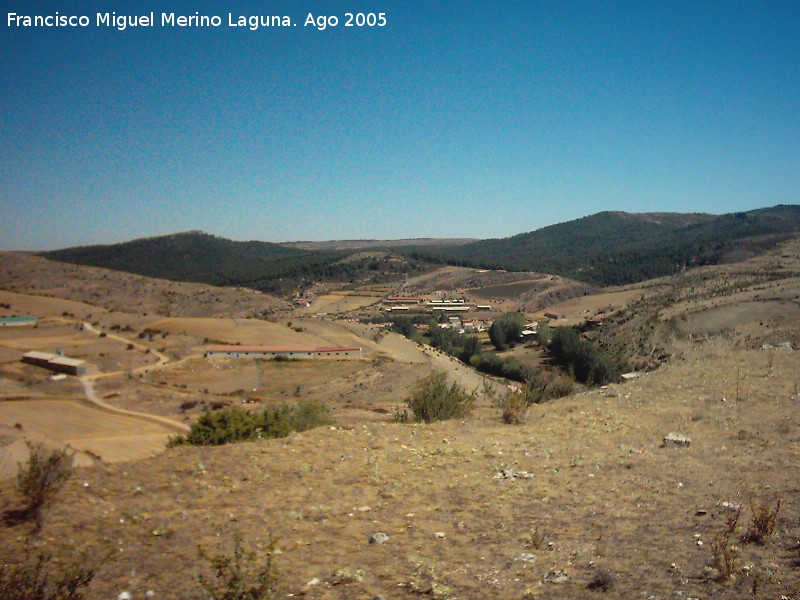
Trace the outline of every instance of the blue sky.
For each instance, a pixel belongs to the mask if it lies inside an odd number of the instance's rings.
[[[42,249],[118,241],[198,228],[228,238],[272,241],[420,237],[503,237],[606,210],[725,213],[800,201],[800,2],[783,2],[521,2],[321,1],[141,2],[36,2],[0,0],[0,249]],[[90,27],[9,27],[8,14],[51,15],[88,15]],[[95,24],[97,12],[127,15],[155,12],[156,26],[121,30]],[[296,27],[251,29],[227,26],[228,15],[289,15]],[[221,27],[162,28],[160,13],[220,15]],[[386,13],[385,27],[343,27],[346,11]],[[322,31],[303,24],[308,14],[339,16],[339,25]]]

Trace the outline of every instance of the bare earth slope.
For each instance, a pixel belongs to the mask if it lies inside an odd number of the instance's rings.
[[[260,292],[149,278],[113,270],[75,265],[52,261],[26,253],[12,252],[0,252],[0,289],[15,292],[80,301],[110,310],[140,314],[157,314],[167,316],[206,317],[220,316],[237,317],[270,315],[285,307],[285,303],[269,295]]]

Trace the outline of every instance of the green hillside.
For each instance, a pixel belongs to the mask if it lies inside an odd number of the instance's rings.
[[[427,264],[404,257],[399,260],[383,260],[373,255],[362,256],[340,251],[307,251],[259,241],[239,242],[194,231],[158,237],[140,239],[118,244],[77,247],[41,253],[47,259],[84,265],[108,268],[153,277],[182,281],[199,282],[223,286],[242,286],[267,292],[284,293],[314,281],[332,280],[345,282],[366,279],[377,281],[400,277],[403,273],[424,270]]]
[[[605,212],[503,239],[491,239],[446,249],[416,248],[412,255],[468,266],[536,271],[556,274],[599,285],[614,285],[634,282],[674,273],[688,267],[720,263],[734,251],[757,252],[785,237],[800,232],[800,206],[782,206],[726,215]]]

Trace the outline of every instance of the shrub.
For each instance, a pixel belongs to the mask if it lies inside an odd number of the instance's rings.
[[[20,464],[20,470],[17,476],[16,489],[25,499],[27,504],[22,513],[23,518],[34,520],[37,530],[41,528],[44,508],[51,502],[57,492],[71,475],[74,453],[65,449],[46,452],[41,444],[35,446],[30,442],[26,442],[30,453],[27,463],[24,467]]]
[[[523,424],[527,418],[528,410],[530,406],[568,395],[573,391],[573,383],[556,375],[551,375],[547,378],[539,371],[531,371],[531,375],[527,384],[520,388],[507,390],[506,394],[495,401],[495,406],[500,408],[502,422],[509,424]]]
[[[568,327],[559,327],[554,330],[549,348],[556,362],[568,368],[578,382],[603,385],[617,378],[618,370],[616,366],[606,354],[589,342],[582,340],[575,329]]]
[[[522,424],[526,421],[530,405],[528,401],[526,390],[508,390],[504,395],[500,397],[495,401],[495,405],[501,410],[501,418],[504,423],[513,425]]]
[[[767,503],[757,504],[751,500],[752,521],[747,531],[741,540],[745,543],[754,543],[763,545],[766,541],[773,533],[777,523],[777,516],[780,510],[782,502],[782,497],[778,497],[774,509]]]
[[[594,575],[587,585],[587,589],[598,590],[605,592],[609,591],[614,585],[615,579],[611,571],[605,568],[600,568]]]
[[[320,403],[305,401],[294,405],[283,404],[267,408],[261,412],[251,412],[235,406],[212,412],[206,412],[192,425],[188,434],[171,438],[167,447],[182,445],[221,445],[229,443],[267,438],[287,437],[292,431],[305,431],[331,422],[329,409]]]
[[[83,598],[81,590],[91,582],[95,573],[94,567],[86,566],[86,560],[75,560],[66,564],[53,560],[49,555],[43,554],[32,556],[28,553],[20,564],[0,564],[0,600],[79,600]]]
[[[429,423],[434,421],[465,417],[472,411],[475,399],[473,395],[465,391],[458,383],[448,385],[445,372],[435,372],[421,381],[416,389],[406,401],[406,408],[395,412],[395,419],[404,422],[412,421]]]
[[[275,558],[277,540],[270,535],[263,564],[258,564],[256,552],[243,550],[240,536],[237,533],[234,537],[234,547],[231,555],[220,554],[213,556],[208,555],[202,547],[197,547],[200,558],[208,562],[213,574],[211,578],[201,575],[197,578],[199,586],[203,589],[205,598],[216,600],[265,600],[269,598],[278,598]]]
[[[714,565],[718,571],[719,579],[724,580],[730,579],[734,577],[736,572],[740,549],[731,543],[731,539],[737,528],[741,511],[738,509],[727,517],[725,530],[716,536],[711,546]]]

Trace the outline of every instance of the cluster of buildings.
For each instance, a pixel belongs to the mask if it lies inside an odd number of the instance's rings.
[[[283,359],[356,358],[362,358],[362,348],[355,346],[254,346],[232,345],[211,345],[206,347],[205,358],[238,358]]]
[[[461,299],[439,300],[426,300],[425,298],[416,296],[390,296],[383,301],[385,306],[384,311],[389,313],[398,312],[413,312],[417,313],[428,312],[434,313],[438,312],[445,313],[465,313],[473,311],[491,311],[491,305],[487,304],[479,304]]]

